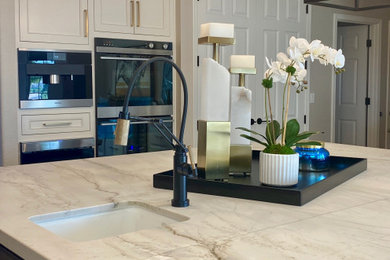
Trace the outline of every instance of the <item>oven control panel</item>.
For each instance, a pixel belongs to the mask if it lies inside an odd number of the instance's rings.
[[[133,48],[146,49],[167,50],[172,50],[172,43],[170,42],[162,42],[152,41],[154,42],[149,41],[131,40],[113,39],[101,38],[95,38],[95,46],[97,47],[101,46],[105,47],[124,48]]]

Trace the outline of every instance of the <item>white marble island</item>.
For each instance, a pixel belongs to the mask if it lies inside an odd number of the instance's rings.
[[[187,208],[174,208],[170,206],[173,191],[152,188],[153,173],[172,169],[172,151],[70,161],[0,168],[0,243],[26,259],[245,259],[390,259],[390,151],[363,147],[326,144],[332,155],[363,157],[368,158],[368,170],[301,207],[191,193],[188,194],[191,206]],[[27,220],[30,216],[115,202],[140,201],[189,217],[187,221],[170,224],[160,229],[146,230],[91,241],[73,242],[55,235]]]

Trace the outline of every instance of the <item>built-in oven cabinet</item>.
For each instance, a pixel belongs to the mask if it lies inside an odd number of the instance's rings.
[[[131,34],[149,35],[166,36],[170,36],[170,26],[172,17],[174,16],[173,0],[95,0],[94,5],[95,31],[106,32],[111,32]]]
[[[89,43],[88,34],[89,27],[88,0],[19,0],[19,12],[20,34],[20,40],[30,42],[50,42],[54,43],[87,44]]]

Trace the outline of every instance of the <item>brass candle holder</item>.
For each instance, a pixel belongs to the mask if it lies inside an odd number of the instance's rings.
[[[231,126],[230,122],[223,122],[198,120],[198,173],[201,178],[208,179],[226,179],[229,177],[230,159],[230,130]],[[235,44],[235,38],[213,37],[207,36],[198,39],[198,43],[203,45],[206,44],[213,44],[213,59],[220,64],[220,47],[223,46]]]
[[[232,74],[238,74],[239,76],[239,85],[237,86],[245,87],[245,81],[246,83],[245,77],[247,74],[250,75],[255,75],[257,72],[256,68],[240,68],[232,67],[234,68],[230,68],[229,71]]]
[[[237,144],[230,144],[230,165],[229,169],[231,173],[251,173],[252,151],[251,145]],[[256,68],[240,68],[234,67],[229,69],[230,73],[239,75],[239,87],[245,87],[245,79],[246,75],[253,75],[257,73]]]
[[[198,38],[198,44],[204,45],[208,44],[206,45],[212,44],[213,46],[213,59],[219,63],[220,63],[220,46],[224,46],[233,45],[235,44],[235,38],[218,37],[206,36],[204,37]]]

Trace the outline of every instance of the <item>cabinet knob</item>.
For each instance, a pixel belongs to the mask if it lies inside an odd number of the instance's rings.
[[[255,124],[255,120],[253,119],[251,119],[251,125]]]

